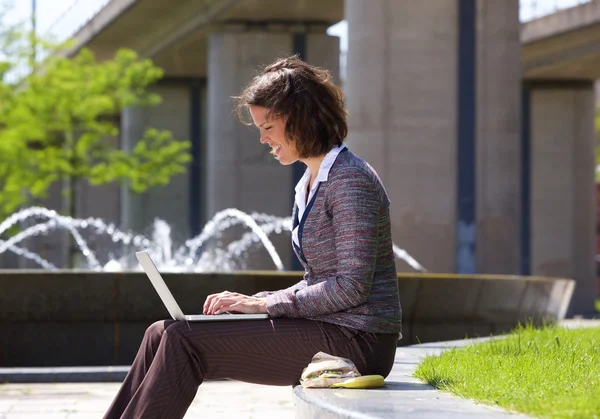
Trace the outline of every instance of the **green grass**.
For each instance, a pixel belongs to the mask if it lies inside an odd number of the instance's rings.
[[[600,328],[566,329],[547,326],[538,330],[529,326],[518,328],[507,337],[445,351],[439,356],[427,356],[415,371],[415,376],[435,387],[462,397],[543,418],[600,418]]]

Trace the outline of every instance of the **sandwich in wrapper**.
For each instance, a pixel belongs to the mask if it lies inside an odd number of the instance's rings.
[[[301,385],[306,388],[328,388],[334,384],[343,382],[350,378],[357,377],[361,375],[352,361],[348,359],[334,356],[323,352],[318,352],[312,359],[311,363],[303,370],[300,381]]]

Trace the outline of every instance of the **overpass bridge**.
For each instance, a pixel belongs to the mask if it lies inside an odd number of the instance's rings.
[[[523,78],[530,80],[594,80],[600,78],[600,1],[589,1],[578,6],[566,9],[523,24],[521,32]]]
[[[127,109],[122,115],[122,147],[130,147],[146,123],[172,130],[177,137],[192,140],[194,157],[189,176],[180,176],[168,187],[136,197],[108,188],[105,196],[121,196],[112,206],[97,205],[98,192],[82,194],[81,214],[112,218],[133,229],[145,228],[156,215],[169,221],[182,236],[197,233],[201,225],[217,211],[229,207],[284,216],[291,211],[293,185],[300,171],[280,167],[257,142],[255,133],[235,122],[230,100],[252,77],[260,65],[296,52],[313,64],[324,66],[339,76],[339,39],[326,34],[329,26],[345,18],[349,23],[346,91],[350,130],[347,142],[351,149],[368,160],[382,177],[392,200],[393,240],[432,271],[469,273],[473,272],[569,276],[578,280],[570,314],[592,314],[595,294],[594,82],[600,71],[600,1],[595,0],[522,24],[519,20],[519,0],[404,0],[295,0],[180,0],[176,3],[163,0],[111,0],[75,34],[74,52],[83,45],[93,50],[99,58],[111,57],[118,48],[131,47],[166,70],[166,77],[156,88],[165,101],[154,110]]]

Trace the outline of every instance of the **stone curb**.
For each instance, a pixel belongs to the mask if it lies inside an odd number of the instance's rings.
[[[85,383],[116,382],[122,382],[127,374],[130,368],[129,366],[103,366],[101,367],[58,367],[8,368],[0,368],[0,383]]]
[[[479,404],[439,391],[411,376],[423,357],[427,355],[435,355],[448,348],[459,347],[491,339],[489,338],[478,338],[458,341],[438,342],[397,348],[394,366],[383,388],[367,390],[347,389],[315,389],[296,386],[293,391],[295,418],[300,419],[324,418],[329,419],[377,419],[381,418],[434,419],[440,418],[455,419],[526,419],[530,416],[507,411],[498,407]]]

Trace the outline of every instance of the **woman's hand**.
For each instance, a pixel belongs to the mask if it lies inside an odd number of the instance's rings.
[[[204,303],[203,314],[209,315],[220,314],[226,312],[235,312],[247,314],[254,314],[267,313],[267,309],[265,300],[261,298],[252,297],[237,293],[234,293],[227,291],[221,292],[221,293],[209,295]]]

